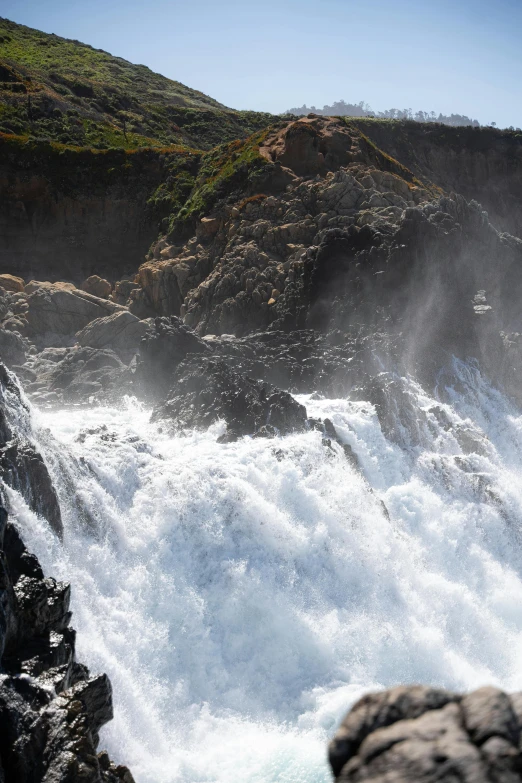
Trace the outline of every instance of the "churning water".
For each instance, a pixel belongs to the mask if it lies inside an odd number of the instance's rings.
[[[128,764],[138,783],[245,783],[308,783],[330,780],[325,758],[327,740],[350,704],[365,691],[402,682],[424,682],[461,690],[492,682],[514,690],[522,687],[522,417],[480,377],[476,367],[455,363],[450,381],[441,381],[435,400],[406,378],[401,381],[402,394],[392,435],[385,436],[371,403],[303,398],[310,416],[331,418],[343,440],[351,445],[361,465],[357,471],[337,444],[326,445],[317,430],[272,440],[247,438],[223,446],[215,442],[224,425],[175,437],[148,421],[150,414],[132,399],[123,407],[33,413],[33,435],[47,459],[61,500],[65,527],[63,546],[14,492],[9,495],[28,547],[38,555],[47,573],[71,582],[78,655],[94,672],[107,671],[114,687],[115,720],[102,731],[102,743],[117,761]]]

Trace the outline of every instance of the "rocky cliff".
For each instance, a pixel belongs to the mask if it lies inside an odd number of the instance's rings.
[[[340,440],[331,422],[311,419],[292,394],[319,391],[373,402],[385,436],[395,440],[411,403],[398,375],[408,373],[431,388],[452,356],[479,360],[482,371],[520,405],[522,240],[501,230],[473,196],[473,186],[490,198],[490,209],[500,221],[505,204],[487,189],[487,159],[499,163],[519,155],[518,139],[488,133],[489,152],[463,149],[461,177],[466,196],[453,192],[451,156],[434,149],[399,161],[370,139],[370,131],[344,119],[311,117],[278,124],[244,142],[230,143],[203,155],[182,150],[139,154],[75,152],[82,176],[71,185],[70,150],[45,146],[53,160],[49,170],[42,170],[40,147],[26,166],[22,147],[5,158],[7,213],[18,204],[18,222],[5,217],[9,248],[20,247],[14,261],[0,277],[0,353],[23,380],[26,392],[38,405],[84,405],[117,400],[130,391],[154,405],[153,417],[174,428],[207,427],[218,419],[226,420],[225,442],[246,435],[269,438],[310,428],[321,430],[325,450]],[[12,526],[5,531],[5,640],[5,735],[13,738],[0,753],[7,780],[42,780],[44,762],[57,780],[112,780],[131,775],[95,752],[98,727],[110,716],[110,691],[105,678],[90,679],[76,663],[64,589],[46,581]],[[518,699],[495,691],[461,696],[423,689],[370,698],[357,706],[332,747],[333,770],[340,780],[514,780],[520,778]],[[60,531],[59,508],[42,458],[4,421],[0,473],[5,484],[23,492],[27,503]],[[142,235],[134,220],[151,198],[166,220],[145,262],[139,267],[136,246],[152,234],[157,212]],[[520,203],[517,165],[504,166],[512,201]],[[67,229],[76,242],[85,229],[84,251],[67,253]],[[51,671],[57,696],[50,696],[39,680]],[[44,254],[30,260],[29,247],[36,253],[47,230],[50,239]],[[17,690],[27,673],[32,678],[30,696]],[[344,455],[357,469],[357,458],[345,444]],[[101,237],[106,246],[99,257],[93,251]],[[17,396],[5,373],[3,386]],[[90,212],[88,194],[98,199]],[[41,646],[33,655],[34,635]],[[98,183],[93,171],[108,177]],[[33,737],[31,726],[44,727]]]
[[[9,485],[21,492],[30,506],[49,521],[57,534],[61,535],[61,523],[57,498],[45,463],[28,438],[22,434],[25,406],[13,377],[0,364],[0,762],[0,782],[5,783],[35,783],[42,781],[100,783],[133,782],[127,767],[113,765],[106,753],[97,753],[98,731],[112,716],[112,689],[106,675],[91,676],[87,668],[75,659],[75,632],[70,626],[70,586],[45,576],[37,559],[24,546],[18,526],[8,518],[5,486]]]
[[[427,178],[447,192],[456,191],[469,200],[474,199],[486,210],[493,225],[498,229],[518,236],[522,236],[522,221],[518,207],[522,194],[522,134],[518,131],[504,131],[491,128],[466,127],[454,128],[439,124],[421,124],[410,121],[383,121],[367,119],[355,119],[354,124],[382,151],[399,160],[421,178]]]

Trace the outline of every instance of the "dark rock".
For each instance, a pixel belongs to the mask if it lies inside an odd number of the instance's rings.
[[[168,318],[155,318],[153,323],[146,333],[141,342],[139,352],[140,356],[136,376],[136,386],[146,394],[153,394],[161,397],[171,386],[173,375],[179,363],[189,354],[211,354],[213,349],[192,330],[188,327],[176,316]]]
[[[106,755],[100,757],[96,755],[99,728],[112,718],[112,695],[110,683],[105,675],[90,678],[88,669],[75,661],[75,632],[69,628],[69,586],[44,577],[37,559],[26,550],[18,529],[9,522],[0,495],[0,717],[0,780],[4,783],[95,783],[115,783],[122,779],[132,781],[131,773],[124,767],[116,767]]]
[[[250,434],[268,435],[270,431],[284,434],[305,429],[307,420],[306,409],[289,394],[269,384],[248,378],[231,369],[223,360],[218,358],[193,356],[180,363],[172,377],[172,389],[165,402],[154,410],[152,420],[169,419],[177,428],[206,427],[221,418],[227,422],[227,440]]]
[[[46,465],[42,456],[21,432],[17,435],[9,420],[9,406],[5,395],[10,395],[13,404],[23,408],[18,388],[3,366],[0,364],[0,477],[7,485],[20,492],[31,509],[37,514],[47,519],[54,531],[60,536],[63,531],[59,501]]]
[[[0,328],[0,360],[4,362],[7,366],[11,368],[15,365],[19,365],[24,363],[26,359],[27,343],[16,331],[10,331],[4,328]]]

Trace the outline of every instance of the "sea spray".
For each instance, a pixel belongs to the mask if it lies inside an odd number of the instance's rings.
[[[399,379],[411,404],[392,434],[384,434],[375,407],[367,402],[300,398],[312,416],[329,417],[358,457],[359,470],[336,443],[325,443],[318,430],[274,439],[244,438],[233,444],[216,443],[224,425],[176,436],[149,422],[149,412],[131,399],[120,409],[102,408],[33,413],[33,434],[47,458],[62,502],[65,530],[63,546],[13,491],[10,499],[29,547],[37,554],[47,572],[71,582],[78,655],[95,671],[107,671],[114,687],[115,719],[102,732],[102,742],[116,759],[128,763],[138,783],[170,783],[174,781],[328,781],[324,744],[348,706],[365,691],[402,682],[422,682],[465,690],[487,682],[518,690],[522,685],[519,663],[522,646],[522,594],[520,533],[522,518],[522,421],[506,400],[484,382],[475,366],[456,364],[433,398],[409,379]]]

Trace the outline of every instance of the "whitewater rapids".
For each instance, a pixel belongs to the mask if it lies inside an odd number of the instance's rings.
[[[317,430],[272,440],[245,438],[228,445],[215,442],[225,425],[174,437],[149,421],[149,412],[132,399],[122,407],[32,412],[32,435],[46,458],[62,504],[65,532],[62,545],[13,491],[8,495],[28,548],[37,554],[46,573],[71,583],[78,658],[94,672],[107,672],[114,687],[115,718],[102,732],[101,741],[116,762],[128,764],[138,783],[322,783],[331,779],[326,762],[326,742],[353,701],[368,690],[417,681],[464,691],[487,683],[513,690],[522,689],[522,417],[500,394],[485,383],[475,367],[455,363],[453,381],[431,398],[411,381],[403,381],[411,406],[406,428],[403,416],[392,441],[385,437],[371,403],[301,397],[310,416],[331,418],[341,437],[357,455],[361,470],[353,467],[337,444],[326,445]]]

